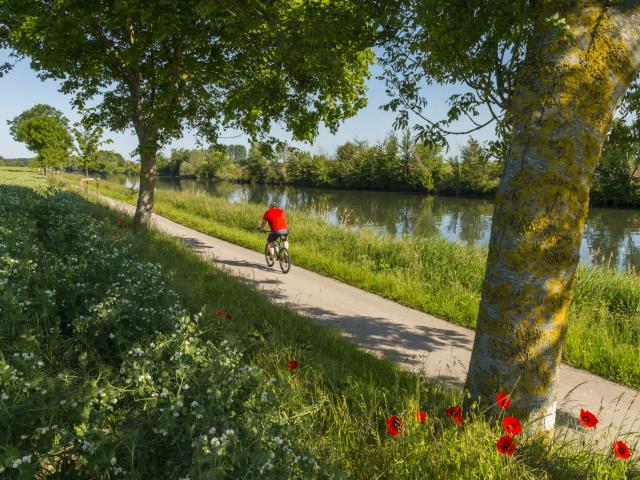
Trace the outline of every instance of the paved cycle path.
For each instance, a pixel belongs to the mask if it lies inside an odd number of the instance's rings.
[[[372,353],[389,357],[410,369],[436,380],[442,380],[458,388],[463,388],[474,337],[473,331],[448,322],[330,278],[306,270],[295,265],[295,239],[291,243],[292,266],[289,274],[282,274],[277,263],[273,268],[266,267],[264,255],[202,233],[155,214],[152,222],[157,229],[181,240],[200,255],[212,260],[231,274],[242,277],[253,284],[276,302],[283,303],[325,325],[341,329],[345,335]],[[560,370],[557,425],[575,426],[580,408],[586,408],[597,414],[600,422],[597,426],[599,441],[606,442],[611,438],[640,431],[640,392],[589,373],[563,364]],[[134,214],[134,207],[106,197],[101,197],[109,206]]]

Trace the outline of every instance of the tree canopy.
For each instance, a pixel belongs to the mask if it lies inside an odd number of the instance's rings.
[[[202,139],[215,143],[222,128],[237,128],[255,137],[268,135],[274,122],[281,122],[297,140],[310,140],[316,135],[320,122],[335,131],[341,120],[355,114],[365,103],[365,81],[373,55],[370,48],[378,34],[377,19],[388,2],[340,0],[329,2],[282,0],[266,4],[255,0],[215,1],[187,0],[183,1],[127,2],[61,0],[54,3],[44,0],[0,0],[0,43],[13,50],[14,57],[28,57],[41,78],[60,80],[62,92],[75,94],[75,105],[82,108],[94,102],[89,118],[93,123],[119,132],[133,127],[138,137],[142,166],[137,219],[144,224],[148,221],[153,203],[156,152],[171,139],[181,136],[185,128],[194,129]]]
[[[396,126],[409,127],[413,118],[419,119],[414,127],[421,140],[445,143],[450,135],[470,133],[492,125],[498,139],[492,145],[495,156],[504,156],[512,125],[510,110],[516,82],[519,76],[537,24],[545,24],[569,35],[567,20],[561,13],[565,8],[566,1],[557,2],[498,0],[489,2],[445,0],[407,0],[400,9],[396,32],[385,44],[381,61],[388,93],[392,98],[383,108],[397,112]],[[448,108],[444,118],[436,118],[430,108],[430,99],[425,96],[424,88],[433,84],[454,86],[458,89],[446,101]],[[623,111],[640,111],[640,89],[637,83],[632,85],[623,100]],[[462,128],[458,125],[461,120],[471,126]],[[603,2],[585,2],[595,4]]]
[[[37,117],[51,117],[58,120],[61,126],[68,129],[68,119],[57,109],[47,104],[37,104],[13,118],[7,121],[10,128],[10,134],[15,141],[22,142],[22,140],[18,136],[18,129],[21,124],[27,120]]]
[[[69,152],[72,146],[72,140],[66,125],[65,118],[61,119],[55,116],[43,115],[38,116],[25,116],[26,120],[16,124],[17,128],[15,134],[15,139],[26,144],[27,148],[37,154],[37,162],[46,169],[49,167],[61,167],[69,156]]]

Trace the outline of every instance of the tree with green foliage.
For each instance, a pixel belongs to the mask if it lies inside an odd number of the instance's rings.
[[[100,174],[119,172],[124,172],[126,164],[125,160],[122,155],[114,151],[108,150],[97,150],[94,155],[94,159],[93,168]]]
[[[384,62],[392,100],[387,107],[399,111],[398,123],[406,126],[412,113],[425,121],[418,132],[428,140],[445,140],[459,118],[467,117],[479,129],[486,123],[497,122],[497,132],[504,141],[504,171],[496,197],[488,259],[482,291],[476,334],[466,385],[470,396],[466,408],[478,402],[495,408],[495,397],[499,390],[513,394],[512,411],[520,418],[532,420],[532,429],[547,435],[554,429],[558,372],[583,228],[588,208],[589,192],[600,153],[615,112],[635,78],[640,67],[640,4],[637,0],[605,1],[592,0],[461,2],[450,0],[410,0],[403,5],[403,27],[394,43],[387,48]],[[447,116],[443,121],[430,118],[420,87],[433,82],[467,85],[469,93],[452,95]],[[487,121],[481,119],[482,112],[489,112]]]
[[[201,0],[142,2],[93,2],[30,0],[0,0],[0,45],[11,48],[15,57],[31,57],[31,65],[42,77],[60,80],[62,92],[75,94],[75,106],[82,107],[92,100],[98,102],[90,116],[91,123],[119,132],[133,127],[137,136],[141,167],[139,196],[134,221],[139,224],[148,224],[152,212],[156,177],[156,153],[171,140],[181,136],[185,128],[193,129],[204,139],[214,144],[221,129],[231,128],[241,130],[253,138],[267,136],[274,121],[279,121],[289,129],[295,139],[309,141],[316,135],[320,122],[334,132],[342,119],[352,116],[365,104],[365,81],[373,55],[370,48],[380,34],[378,18],[390,8],[387,1],[338,0],[330,2],[279,0],[273,2]]]
[[[103,139],[104,133],[104,129],[99,126],[93,126],[88,122],[84,120],[76,123],[72,131],[75,141],[74,148],[78,156],[78,166],[84,169],[86,177],[89,175],[89,169],[96,169],[98,151],[101,146],[112,143],[112,139]]]
[[[38,117],[51,117],[59,120],[66,130],[69,126],[68,120],[61,111],[47,104],[37,104],[13,118],[7,121],[11,137],[18,142],[23,142],[18,137],[18,128],[24,121]]]
[[[224,148],[226,152],[235,163],[241,163],[245,161],[247,157],[247,150],[245,146],[237,144],[233,144],[231,145],[226,145]]]
[[[616,120],[604,145],[600,161],[595,172],[592,196],[599,204],[610,205],[626,205],[633,204],[640,205],[640,132],[637,120],[630,125],[622,120]]]
[[[37,154],[37,165],[43,167],[46,174],[47,168],[58,168],[62,167],[68,158],[72,145],[72,140],[65,121],[55,116],[41,115],[43,116],[31,116],[16,124],[15,139],[26,144],[27,148]],[[10,121],[15,121],[19,116]]]
[[[494,191],[497,186],[497,171],[498,167],[497,162],[492,161],[489,151],[482,146],[477,140],[470,138],[462,148],[460,154],[460,185],[463,191],[467,193],[485,194]]]

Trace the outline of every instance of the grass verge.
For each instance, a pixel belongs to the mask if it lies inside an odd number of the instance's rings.
[[[291,231],[291,251],[293,263],[464,326],[474,329],[486,259],[486,250],[468,247],[438,238],[395,239],[364,231],[355,231],[330,225],[315,216],[299,212],[287,212]],[[640,276],[611,270],[579,267],[569,317],[569,326],[563,353],[563,361],[622,384],[640,388],[640,307]],[[202,194],[157,190],[155,211],[181,224],[257,251],[263,251],[265,239],[254,231],[265,208],[250,204],[230,204],[224,200]],[[137,198],[126,188],[111,182],[100,182],[100,193],[134,205]],[[77,183],[78,177],[69,175],[63,181]]]
[[[563,444],[544,449],[527,437],[516,439],[518,447],[513,457],[497,454],[495,444],[501,429],[477,417],[458,427],[444,415],[445,408],[460,401],[449,388],[431,383],[361,351],[338,334],[271,303],[257,291],[202,260],[178,242],[156,232],[124,229],[118,225],[118,214],[71,193],[47,190],[44,185],[21,186],[28,179],[0,169],[0,281],[6,287],[0,296],[0,352],[2,388],[0,399],[0,466],[11,477],[94,478],[316,478],[536,478],[623,478],[637,474],[637,460],[623,462],[611,456]],[[402,434],[394,438],[386,434],[385,421],[393,413],[406,422]],[[429,416],[424,425],[415,421],[414,412],[421,407]],[[286,362],[294,356],[301,366],[289,372]],[[231,315],[218,316],[218,308]]]

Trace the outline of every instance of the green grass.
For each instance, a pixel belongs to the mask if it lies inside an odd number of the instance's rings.
[[[291,231],[291,251],[293,265],[299,265],[469,328],[474,329],[487,250],[468,247],[437,238],[397,239],[379,236],[367,231],[355,231],[330,225],[318,217],[299,212],[287,212]],[[563,352],[563,361],[623,384],[640,389],[640,276],[613,270],[594,269],[579,267],[569,321],[569,327]],[[157,190],[155,212],[200,231],[258,251],[264,249],[264,237],[256,233],[255,229],[265,207],[249,204],[230,204],[223,199],[191,193]],[[134,205],[136,197],[127,189],[112,182],[101,182],[100,193]],[[65,176],[66,181],[77,182],[77,177]]]
[[[131,229],[124,232],[116,226],[120,214],[72,195],[74,215],[87,213],[103,222],[102,234],[106,239],[123,237],[130,246],[129,253],[138,260],[160,265],[166,277],[167,287],[176,292],[185,306],[194,313],[204,310],[214,327],[193,334],[219,343],[223,338],[242,348],[246,361],[286,385],[286,394],[278,399],[281,423],[290,426],[303,444],[330,470],[356,479],[404,479],[408,478],[463,479],[625,478],[637,473],[637,462],[621,462],[612,457],[569,445],[553,449],[549,455],[529,438],[517,438],[518,450],[514,457],[501,456],[494,449],[501,430],[479,418],[467,422],[463,429],[456,426],[443,415],[446,408],[461,401],[459,394],[440,384],[433,384],[400,369],[390,362],[362,352],[334,331],[316,324],[283,307],[274,305],[257,291],[202,260],[180,243],[157,232]],[[385,420],[392,412],[406,420],[406,430],[397,438],[392,438],[385,432]],[[233,321],[223,321],[220,329],[213,312],[217,307],[233,313]],[[416,408],[424,408],[430,417],[423,426],[412,419]],[[287,371],[287,360],[292,357],[300,360],[300,368],[294,372]],[[6,181],[4,171],[0,170],[0,184]],[[25,180],[33,185],[41,183],[34,178]]]

